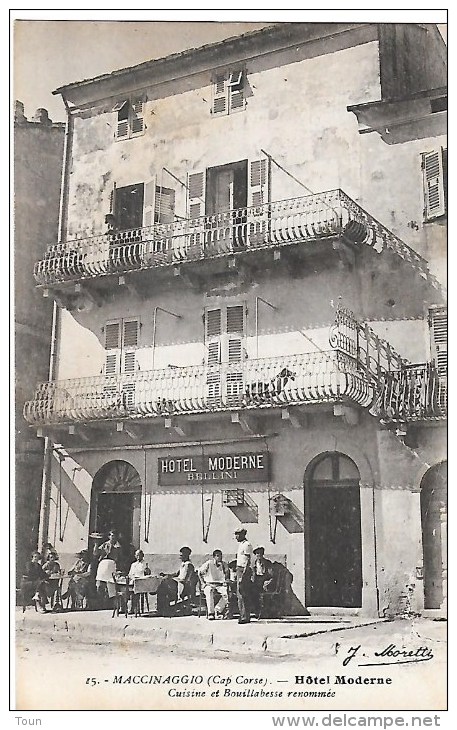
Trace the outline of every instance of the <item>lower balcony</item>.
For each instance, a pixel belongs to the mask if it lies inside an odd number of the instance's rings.
[[[317,352],[254,360],[211,367],[203,366],[172,368],[111,376],[98,376],[44,383],[38,386],[35,397],[24,405],[24,417],[31,425],[46,426],[124,419],[151,419],[179,415],[231,411],[279,408],[296,405],[327,403],[343,403],[364,407],[372,405],[375,393],[372,382],[356,366],[356,361],[339,351],[333,350],[327,352]]]
[[[447,418],[447,378],[439,375],[432,363],[407,366],[398,371],[385,372],[380,379],[379,390],[374,409],[377,415],[386,423],[405,423],[415,421],[440,420]]]

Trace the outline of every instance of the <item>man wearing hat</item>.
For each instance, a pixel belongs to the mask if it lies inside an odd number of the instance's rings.
[[[245,624],[250,622],[250,611],[249,607],[251,586],[251,568],[253,552],[252,546],[246,537],[247,531],[245,527],[239,527],[235,532],[235,537],[238,543],[238,547],[236,561],[237,585],[237,595],[239,614],[238,624]]]

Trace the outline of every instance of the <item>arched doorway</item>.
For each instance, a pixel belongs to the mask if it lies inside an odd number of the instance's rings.
[[[439,609],[444,605],[446,597],[447,561],[446,551],[447,509],[447,461],[433,467],[427,471],[422,480],[420,490],[421,518],[423,554],[424,600],[424,609]]]
[[[136,546],[139,546],[140,534],[141,500],[142,484],[138,473],[134,467],[127,462],[119,460],[110,462],[104,465],[94,477],[91,496],[90,531],[105,534],[112,528],[123,535],[126,541]]]
[[[306,605],[310,607],[362,607],[362,548],[361,535],[360,476],[357,466],[349,457],[337,452],[328,452],[317,457],[310,463],[305,476],[305,563]]]

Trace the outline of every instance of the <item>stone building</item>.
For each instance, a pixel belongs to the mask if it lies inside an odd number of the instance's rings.
[[[141,546],[154,570],[170,570],[182,543],[192,547],[195,564],[218,546],[228,557],[235,552],[233,530],[245,523],[250,540],[292,572],[295,603],[289,610],[380,615],[444,609],[446,592],[445,515],[446,324],[443,292],[445,251],[446,49],[435,25],[293,23],[282,24],[59,88],[68,110],[68,154],[63,178],[61,234],[34,267],[38,289],[58,302],[54,370],[25,407],[26,420],[50,441],[43,499],[41,535],[55,541],[64,562],[113,524],[134,545]]]
[[[36,289],[33,274],[34,262],[45,254],[47,243],[57,235],[65,124],[51,122],[46,109],[38,109],[30,121],[25,117],[23,103],[16,102],[14,120],[14,174],[15,184],[14,207],[14,270],[15,288],[14,313],[15,335],[15,436],[16,458],[15,473],[16,495],[16,524],[17,572],[19,576],[29,552],[37,547],[43,462],[43,441],[29,428],[22,413],[25,402],[32,397],[37,379],[48,380],[53,307],[51,299],[44,299],[41,292]]]

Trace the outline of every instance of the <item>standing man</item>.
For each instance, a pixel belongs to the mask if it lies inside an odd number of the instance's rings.
[[[246,538],[247,530],[240,526],[235,532],[235,538],[239,544],[238,546],[236,562],[237,584],[237,595],[239,614],[238,624],[246,624],[250,622],[250,610],[249,605],[250,601],[251,581],[251,568],[253,552],[252,546]]]
[[[222,551],[217,549],[213,551],[213,557],[207,560],[198,570],[199,576],[203,582],[203,591],[205,595],[209,620],[215,620],[216,617],[223,616],[228,603],[227,582],[229,574],[228,566],[222,559]],[[215,598],[219,601],[215,605]]]

